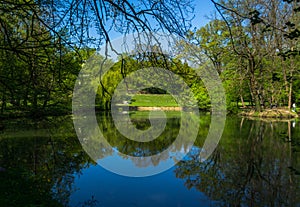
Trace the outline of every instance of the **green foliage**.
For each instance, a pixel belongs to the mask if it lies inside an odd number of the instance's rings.
[[[207,110],[209,107],[209,100],[208,95],[204,86],[194,69],[190,68],[187,63],[183,63],[177,59],[170,59],[160,54],[153,53],[149,54],[144,54],[145,56],[141,62],[140,57],[132,57],[128,56],[116,62],[102,77],[101,85],[98,89],[96,104],[103,109],[109,109],[111,98],[117,86],[122,79],[131,73],[142,68],[153,67],[153,74],[144,74],[150,78],[155,78],[156,73],[155,71],[155,67],[166,69],[180,76],[191,89],[194,94],[199,106],[203,110]],[[126,95],[123,98],[128,101],[133,98],[131,105],[134,106],[177,106],[177,103],[168,95],[150,95],[143,94],[132,97]],[[138,78],[126,83],[127,91],[131,91],[135,89],[135,85],[139,85],[146,81],[140,78]],[[168,93],[168,91],[162,91],[158,89],[149,88],[139,91],[139,93],[157,94]],[[163,84],[168,85],[167,81]],[[124,95],[128,92],[124,91]]]
[[[91,49],[83,47],[81,49],[64,44],[62,38],[70,38],[70,33],[61,28],[54,33],[50,27],[40,22],[42,18],[40,14],[46,11],[33,1],[9,1],[3,2],[0,7],[0,11],[6,10],[0,17],[1,26],[0,41],[0,113],[6,115],[9,113],[21,112],[35,116],[45,115],[46,113],[60,107],[59,111],[65,113],[70,111],[72,93],[75,81],[83,63],[94,51]]]
[[[250,102],[257,112],[274,105],[291,107],[293,101],[298,102],[299,85],[297,79],[299,79],[299,40],[299,24],[298,1],[289,1],[286,3],[278,1],[272,1],[270,8],[265,4],[261,4],[256,1],[242,2],[244,1],[231,1],[224,0],[220,1],[213,1],[222,17],[213,19],[206,25],[194,31],[191,31],[186,35],[190,43],[180,42],[178,49],[190,60],[202,64],[204,69],[213,67],[219,73],[226,91],[227,105],[227,111],[236,112],[240,102]]]
[[[165,57],[157,45],[151,46],[152,52],[130,56],[123,55],[123,57],[114,63],[108,59],[108,65],[112,66],[108,72],[92,83],[99,86],[96,99],[97,107],[106,110],[110,109],[111,98],[119,82],[130,73],[139,69],[147,67],[157,67],[166,69],[181,76],[194,93],[200,109],[205,110],[210,109],[210,99],[203,83],[193,69],[189,67],[187,60],[201,62],[201,69],[206,70],[206,67],[213,67],[218,73],[223,81],[227,99],[227,106],[229,111],[237,111],[238,103],[243,100],[251,103],[259,110],[272,104],[291,106],[291,101],[299,103],[299,70],[300,66],[299,51],[299,2],[286,0],[282,2],[272,2],[272,9],[280,11],[275,19],[271,9],[252,1],[249,5],[244,2],[234,1],[219,1],[223,6],[223,19],[214,19],[205,26],[186,33],[189,44],[182,44],[178,43],[180,52],[176,58]],[[5,11],[0,17],[1,26],[0,39],[0,111],[1,117],[29,115],[37,117],[49,114],[56,115],[70,112],[73,88],[78,74],[87,59],[94,54],[95,50],[82,45],[82,38],[77,45],[71,43],[78,42],[74,38],[74,25],[69,28],[58,27],[54,31],[44,20],[42,14],[48,11],[44,6],[49,6],[50,2],[21,1],[5,1],[0,7],[0,11]],[[161,94],[166,92],[151,88],[140,92],[142,93]],[[55,8],[66,7],[68,3],[61,5],[55,5]],[[146,80],[139,79],[134,83],[142,83]],[[236,6],[238,11],[234,12],[236,8],[230,8]],[[134,89],[129,85],[128,90]],[[70,43],[64,40],[70,39]],[[125,95],[125,99],[131,98]],[[168,84],[167,80],[164,84]]]
[[[191,87],[192,93],[193,91],[194,96],[198,101],[198,105],[200,110],[206,110],[210,109],[210,98],[204,85],[199,82],[195,82]]]

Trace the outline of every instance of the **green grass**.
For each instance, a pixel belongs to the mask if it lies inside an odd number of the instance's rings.
[[[178,106],[178,105],[175,100],[171,95],[167,94],[138,94],[132,97],[130,106],[140,106],[157,107],[174,107]]]
[[[130,117],[133,119],[139,119],[144,118],[148,119],[149,117],[150,111],[133,111],[135,112],[130,112]],[[162,112],[165,113],[167,119],[168,118],[180,118],[182,116],[182,112],[180,111],[166,111]],[[158,115],[157,117],[159,117]]]

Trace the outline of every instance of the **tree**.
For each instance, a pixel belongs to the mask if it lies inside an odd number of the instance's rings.
[[[10,108],[23,111],[43,111],[49,106],[66,106],[66,100],[71,101],[71,92],[76,77],[83,63],[92,52],[89,48],[106,43],[110,46],[111,32],[118,32],[123,35],[134,32],[138,33],[158,31],[158,30],[183,36],[190,26],[190,15],[192,8],[190,0],[142,1],[132,1],[124,0],[120,1],[102,0],[65,1],[57,0],[49,1],[19,0],[15,1],[9,0],[0,2],[0,55],[0,89],[1,113]]]
[[[200,62],[200,70],[205,70],[209,67],[214,68],[223,81],[226,92],[227,110],[233,112],[235,107],[232,106],[232,102],[236,102],[240,96],[243,101],[242,91],[237,91],[236,89],[241,89],[243,85],[244,79],[239,72],[241,69],[242,64],[237,64],[237,56],[229,51],[233,48],[231,47],[229,36],[229,32],[227,30],[225,22],[221,20],[217,19],[213,19],[205,26],[200,28],[194,32],[190,31],[188,34],[189,43],[187,44],[184,42],[179,43],[183,48],[186,57],[194,61]],[[206,96],[208,95],[206,91]]]
[[[239,56],[247,61],[247,65],[246,72],[250,81],[250,89],[257,111],[261,111],[267,98],[270,104],[274,101],[287,99],[279,95],[285,90],[288,102],[287,104],[290,109],[292,101],[293,78],[295,70],[295,60],[293,60],[298,53],[297,39],[299,36],[298,28],[299,16],[299,4],[295,1],[286,1],[287,3],[279,1],[270,1],[266,0],[258,1],[216,1],[212,0],[216,7],[221,17],[227,25],[230,35],[233,51]],[[284,82],[285,89],[278,88],[278,74],[282,74],[282,78]],[[281,73],[279,70],[277,61],[281,62]],[[275,90],[266,90],[271,87]],[[272,93],[268,99],[267,94]],[[270,85],[264,83],[272,83]],[[279,55],[282,59],[280,61]],[[288,57],[290,60],[286,61]]]

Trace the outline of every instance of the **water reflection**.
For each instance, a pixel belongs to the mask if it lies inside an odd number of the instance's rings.
[[[72,121],[69,117],[59,117],[61,118],[50,119],[41,121],[19,120],[6,121],[6,130],[0,134],[0,166],[4,169],[0,174],[0,181],[1,185],[0,192],[0,202],[1,206],[66,206],[69,202],[69,197],[74,189],[73,183],[74,179],[74,174],[80,173],[83,168],[89,167],[92,162],[88,156],[83,151],[74,133]]]
[[[183,158],[184,154],[188,152],[197,136],[199,125],[198,117],[191,113],[187,112],[183,113],[178,112],[171,114],[167,113],[167,117],[165,127],[161,133],[160,131],[160,127],[151,127],[151,131],[156,135],[160,135],[156,139],[146,142],[140,142],[129,139],[121,134],[116,127],[111,115],[108,114],[97,119],[100,126],[101,135],[98,130],[98,125],[93,127],[93,123],[87,125],[87,121],[91,119],[89,117],[77,123],[84,123],[81,125],[77,124],[78,127],[86,128],[85,131],[80,134],[79,138],[84,148],[91,157],[98,162],[101,166],[110,171],[122,175],[137,177],[148,176],[160,173],[174,166],[177,162]],[[125,120],[126,122],[130,121],[138,128],[149,128],[150,125],[148,119],[150,113],[141,115],[138,111],[134,113],[130,114],[131,120]],[[160,114],[152,115],[150,122],[159,123],[166,118],[158,115]],[[111,154],[103,154],[108,151]],[[96,149],[101,147],[101,151]],[[85,126],[89,126],[88,130]],[[119,121],[124,119],[119,118]],[[106,150],[103,152],[103,147]],[[121,113],[119,116],[123,116]]]
[[[114,175],[104,170],[91,160],[82,149],[74,130],[71,117],[58,117],[36,122],[27,120],[6,121],[5,130],[0,135],[0,205],[7,206],[118,206],[192,206],[294,206],[300,205],[300,123],[296,121],[287,121],[283,122],[250,120],[233,117],[228,117],[222,139],[212,156],[204,163],[199,160],[199,154],[210,126],[210,117],[201,115],[200,128],[196,142],[188,156],[173,168],[165,173],[153,177],[134,179]],[[166,124],[167,128],[158,139],[147,143],[139,143],[124,138],[116,130],[109,114],[102,114],[98,116],[99,126],[110,144],[117,150],[133,156],[152,155],[166,148],[176,137],[180,123],[176,115],[170,116]],[[128,159],[134,166],[141,168],[148,166],[157,167],[159,163],[168,161],[174,162],[177,151],[185,151],[190,146],[184,145],[175,145],[171,152],[155,159],[144,158],[138,163]],[[149,123],[145,116],[134,114],[131,121],[140,129],[149,127]],[[102,152],[101,160],[117,163],[116,157],[124,158],[112,150]],[[94,148],[95,152],[102,150],[95,136],[94,141]]]
[[[292,133],[290,126],[290,121],[284,122],[271,122],[243,120],[239,124],[237,119],[228,119],[223,138],[220,144],[210,159],[203,163],[199,162],[197,155],[200,148],[196,148],[194,153],[190,153],[186,160],[180,163],[176,166],[175,171],[177,177],[185,180],[185,186],[188,188],[195,188],[200,191],[203,192],[213,200],[221,201],[222,206],[296,206],[300,204],[299,175],[290,169],[299,169],[299,151],[296,151],[299,146],[299,136],[293,136],[293,134],[299,133],[299,129]],[[294,147],[288,143],[295,143]]]

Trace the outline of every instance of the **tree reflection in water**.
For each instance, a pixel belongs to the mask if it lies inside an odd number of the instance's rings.
[[[206,162],[200,163],[199,158],[200,148],[203,144],[209,128],[210,116],[201,116],[199,134],[194,146],[184,161],[179,162],[173,169],[177,179],[185,179],[185,185],[188,189],[194,188],[204,193],[212,200],[218,201],[219,206],[297,206],[300,202],[299,188],[300,184],[299,170],[300,166],[300,123],[254,121],[232,117],[228,117],[222,139],[212,156]],[[83,170],[95,164],[83,150],[76,136],[71,117],[58,117],[39,122],[21,120],[8,122],[6,129],[0,136],[0,204],[4,206],[68,206],[71,193],[75,192],[74,177],[80,175]],[[98,118],[99,127],[109,142],[114,148],[127,155],[138,156],[152,155],[165,149],[176,137],[180,123],[179,118],[175,116],[169,117],[165,131],[155,140],[145,143],[139,143],[122,137],[115,128],[110,114],[101,114]],[[177,161],[175,156],[163,154],[155,160],[150,158],[141,159],[139,163],[133,163],[139,167],[156,166],[167,159],[173,159]],[[95,152],[101,151],[99,159],[103,159],[113,153],[109,150],[103,151],[99,144],[96,137],[91,137]],[[145,129],[150,126],[146,118],[133,116],[132,121],[138,128]],[[100,202],[98,198],[92,197],[88,200],[82,201],[76,206],[98,206]],[[187,149],[188,146],[175,145],[171,153]],[[87,130],[95,130],[88,127]]]
[[[181,162],[176,166],[175,171],[177,177],[185,180],[185,184],[187,188],[195,188],[200,191],[203,192],[213,200],[220,201],[220,206],[295,206],[299,205],[300,199],[299,183],[300,178],[297,170],[300,166],[299,153],[299,129],[295,129],[291,134],[290,122],[271,122],[244,120],[239,124],[237,119],[228,119],[221,142],[210,159],[205,162],[201,163],[198,158],[200,148],[196,146],[185,160]]]
[[[71,117],[61,117],[59,118],[50,118],[46,121],[15,120],[7,122],[7,130],[0,134],[0,166],[5,169],[0,175],[0,180],[1,184],[0,191],[0,202],[1,206],[66,206],[69,202],[69,196],[74,190],[72,186],[74,179],[74,174],[80,173],[82,169],[89,167],[93,163],[82,149],[74,131]],[[85,204],[91,204],[91,201],[86,201]]]
[[[110,113],[103,114],[98,117],[98,121],[100,129],[103,133],[104,136],[111,146],[119,152],[121,152],[124,159],[131,158],[128,156],[139,157],[142,159],[136,160],[132,160],[136,166],[140,167],[157,166],[159,163],[168,159],[171,157],[176,161],[176,156],[172,157],[171,153],[175,153],[181,151],[187,152],[187,150],[190,146],[181,143],[189,143],[186,141],[182,141],[176,144],[170,149],[170,153],[161,153],[163,151],[167,149],[174,141],[177,137],[180,127],[180,112],[175,113],[169,114],[166,122],[166,126],[163,132],[155,139],[151,141],[147,142],[139,142],[131,140],[123,136],[117,129],[114,124],[112,117]],[[148,117],[149,113],[137,112],[131,114],[131,121],[135,126],[137,128],[142,129],[146,129],[151,126]],[[184,131],[185,136],[186,135],[185,139],[192,140],[192,136],[193,132]],[[96,157],[99,157],[99,159],[112,154],[112,152],[104,154],[98,152]],[[95,135],[90,138],[96,140],[97,135],[95,131]],[[160,156],[150,157],[152,155],[156,155],[160,153],[162,154]],[[94,143],[95,146],[100,146],[102,143]],[[193,124],[193,120],[187,120],[187,122]]]

